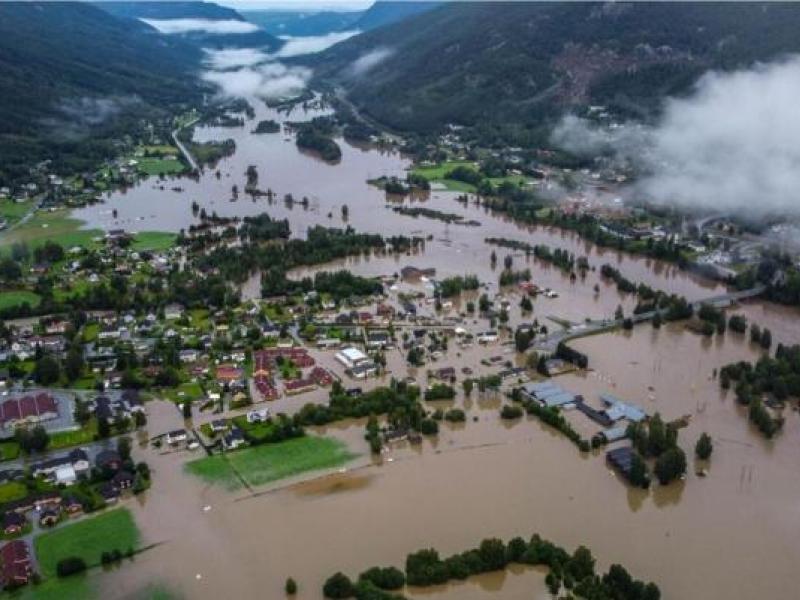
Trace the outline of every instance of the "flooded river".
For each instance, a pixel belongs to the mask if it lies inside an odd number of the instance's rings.
[[[700,338],[674,323],[657,331],[645,323],[633,330],[577,340],[573,345],[590,356],[591,372],[558,377],[561,386],[591,398],[608,391],[671,419],[690,414],[690,425],[681,431],[680,443],[690,457],[700,432],[708,431],[716,443],[707,478],[697,477],[692,457],[686,481],[644,492],[630,489],[606,468],[602,452],[582,457],[570,442],[529,417],[510,424],[498,419],[499,397],[460,394],[452,404],[467,409],[467,423],[443,426],[439,435],[417,447],[398,445],[378,463],[368,456],[362,422],[344,424],[318,432],[339,438],[361,455],[344,472],[282,483],[267,493],[226,492],[182,473],[189,454],[139,449],[154,469],[154,486],[133,508],[146,543],[166,542],[114,571],[93,578],[102,597],[135,598],[149,584],[160,583],[184,598],[283,598],[283,583],[290,575],[300,583],[299,599],[319,599],[323,579],[338,570],[354,575],[373,565],[402,565],[407,552],[432,546],[447,554],[475,546],[483,537],[541,534],[570,549],[583,543],[592,549],[601,568],[618,561],[637,577],[656,581],[669,599],[794,598],[793,576],[800,553],[800,426],[797,412],[787,410],[784,433],[769,443],[755,433],[731,393],[722,393],[711,372],[729,361],[756,358],[759,350],[731,332],[720,338]],[[475,228],[401,216],[388,209],[385,194],[365,183],[371,177],[402,174],[409,162],[396,154],[356,148],[340,140],[342,163],[331,166],[299,151],[280,134],[251,135],[251,122],[241,129],[199,129],[198,138],[234,137],[238,151],[220,163],[221,179],[208,172],[197,182],[179,180],[183,193],[153,189],[155,179],[77,213],[90,227],[177,230],[191,224],[191,201],[223,215],[269,214],[289,219],[295,236],[315,224],[342,226],[341,205],[349,206],[349,223],[359,231],[433,236],[419,255],[346,260],[323,268],[343,267],[364,275],[391,275],[407,265],[436,268],[438,277],[473,272],[495,292],[500,268],[492,269],[486,237],[504,237],[563,248],[587,257],[596,270],[574,283],[556,269],[515,253],[514,268],[531,268],[536,284],[557,290],[559,298],[536,300],[533,316],[518,313],[519,292],[502,290],[512,301],[511,326],[530,319],[608,317],[620,303],[628,313],[635,303],[599,278],[599,265],[610,261],[629,279],[697,299],[722,292],[722,287],[658,262],[598,249],[567,232],[519,226],[472,204],[460,205],[451,193],[434,191],[419,204],[482,222]],[[432,590],[407,590],[409,598],[435,600],[548,598],[542,571],[519,568]],[[798,312],[753,301],[740,309],[751,319],[771,328],[776,342],[800,342]],[[243,188],[247,164],[257,164],[261,188],[311,199],[308,208],[245,198],[229,203],[231,184]],[[166,403],[151,403],[150,434],[182,426],[178,410]],[[478,365],[478,349],[457,356],[453,348],[441,366]],[[406,374],[402,356],[395,350],[388,359],[397,376]],[[257,119],[287,119],[259,104]],[[508,251],[497,247],[498,266]],[[280,401],[300,405],[307,397]]]

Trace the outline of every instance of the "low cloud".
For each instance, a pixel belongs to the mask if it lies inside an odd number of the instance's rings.
[[[249,22],[236,20],[216,20],[192,18],[183,18],[179,19],[140,19],[144,22],[153,27],[162,33],[167,34],[199,33],[216,34],[242,34],[251,33],[259,30],[258,26]]]
[[[224,70],[242,67],[251,67],[268,61],[271,57],[262,51],[250,48],[232,49],[215,50],[207,49],[205,50],[208,56],[206,61],[210,68],[217,70]]]
[[[685,207],[727,212],[756,217],[775,213],[800,216],[800,108],[800,56],[781,61],[731,73],[710,72],[700,79],[692,93],[687,97],[667,100],[660,120],[651,127],[626,125],[613,130],[598,130],[585,121],[572,117],[564,119],[554,132],[553,141],[568,150],[591,155],[606,151],[633,164],[644,173],[636,185],[636,192],[651,200]]]
[[[358,34],[360,30],[351,30],[353,31],[332,32],[325,35],[296,37],[290,36],[280,36],[286,42],[278,51],[276,56],[282,58],[317,53]]]
[[[125,110],[135,106],[141,102],[140,98],[136,95],[128,97],[78,97],[62,99],[55,107],[60,116],[50,117],[42,120],[41,124],[51,130],[54,137],[61,140],[79,140],[89,135],[91,129],[102,125]]]
[[[353,77],[359,77],[365,74],[382,62],[394,54],[394,50],[389,48],[383,47],[371,51],[361,56],[352,63],[348,70],[348,74]]]
[[[203,74],[204,79],[219,86],[222,93],[229,96],[238,97],[284,98],[295,96],[304,90],[311,75],[311,71],[303,67],[288,67],[279,63],[269,63],[264,65],[240,68],[235,70],[219,71],[208,71]]]

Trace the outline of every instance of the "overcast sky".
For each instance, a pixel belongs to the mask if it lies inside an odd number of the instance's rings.
[[[274,10],[327,10],[350,11],[364,10],[373,4],[375,0],[223,0],[217,2],[218,4],[239,10],[269,9]]]

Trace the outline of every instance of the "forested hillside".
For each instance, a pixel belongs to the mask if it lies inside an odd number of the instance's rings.
[[[236,11],[211,2],[189,1],[180,2],[158,1],[125,1],[121,2],[108,1],[96,3],[102,9],[120,18],[136,20],[142,19],[159,20],[182,19],[201,19],[213,21],[242,21],[246,20]],[[174,37],[203,48],[263,48],[272,50],[280,46],[282,42],[265,30],[258,30],[246,33],[233,33],[225,34],[196,31],[173,34]]]
[[[201,57],[201,51],[176,39],[161,35],[144,23],[123,21],[87,3],[18,2],[0,4],[0,176],[17,174],[27,169],[33,159],[86,160],[108,149],[96,147],[86,136],[112,124],[106,117],[114,114],[119,122],[128,111],[156,115],[158,110],[199,97],[194,78],[185,76],[196,68]]]
[[[313,58],[317,81],[342,86],[356,105],[376,119],[400,130],[428,131],[448,122],[535,126],[573,105],[606,104],[619,113],[644,117],[653,114],[666,94],[680,94],[709,68],[732,68],[800,49],[800,5],[791,3],[481,3],[446,4],[399,22],[356,36]]]

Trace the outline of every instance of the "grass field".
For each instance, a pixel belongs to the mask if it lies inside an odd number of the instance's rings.
[[[477,169],[476,163],[469,161],[449,161],[433,166],[420,166],[412,168],[412,173],[425,177],[429,182],[443,184],[449,191],[470,192],[474,192],[476,188],[474,185],[461,181],[446,178],[447,173],[455,168],[460,166]],[[510,175],[503,177],[499,177],[489,178],[489,181],[496,186],[508,181],[517,185],[526,183],[530,179],[522,175]]]
[[[57,563],[64,558],[73,556],[81,558],[90,566],[99,564],[102,552],[118,549],[124,553],[130,548],[136,549],[140,541],[140,534],[131,513],[125,508],[109,511],[37,536],[34,540],[34,547],[42,574],[46,577],[55,577]]]
[[[154,157],[143,157],[137,159],[136,169],[140,172],[148,175],[155,176],[162,174],[168,175],[181,173],[185,171],[186,167],[180,160],[174,159],[165,159]]]
[[[0,310],[21,305],[26,302],[32,307],[38,306],[41,300],[40,296],[31,291],[21,290],[17,290],[13,291],[8,291],[0,292]]]
[[[246,449],[199,459],[186,464],[186,471],[208,482],[222,486],[231,491],[242,488],[242,478],[251,486],[259,486],[302,473],[330,468],[345,464],[357,456],[349,451],[345,444],[332,438],[307,436],[273,444],[266,444]]]
[[[164,398],[168,399],[174,402],[178,402],[182,403],[188,400],[193,401],[198,400],[204,397],[204,393],[200,384],[196,382],[186,382],[179,385],[175,388],[168,388],[164,389],[162,394]]]
[[[32,209],[33,203],[30,201],[19,203],[12,200],[2,200],[0,203],[0,216],[8,221],[10,225],[18,221]]]
[[[84,224],[80,220],[69,217],[69,211],[61,210],[52,212],[39,211],[28,221],[13,230],[3,233],[0,237],[0,247],[7,247],[16,242],[25,242],[32,247],[38,246],[49,240],[58,243],[67,248],[74,246],[90,246],[94,238],[103,236],[103,232],[99,230],[83,230],[79,228]]]
[[[50,435],[49,449],[55,449],[64,448],[87,443],[92,442],[97,432],[97,421],[93,418],[83,427],[77,430],[71,431],[65,431],[55,432]]]
[[[11,502],[24,498],[28,495],[28,489],[24,484],[14,481],[11,481],[0,484],[0,504]]]
[[[20,446],[16,441],[10,440],[6,441],[0,442],[0,461],[12,460],[18,457],[20,452]]]
[[[2,598],[12,598],[16,600],[88,600],[97,597],[89,583],[88,575],[82,574],[64,578],[56,578],[48,579],[37,585],[27,585],[9,594],[4,594]]]
[[[176,234],[168,232],[147,231],[137,233],[133,242],[132,247],[136,251],[148,250],[156,252],[166,250],[174,246],[177,238]]]

